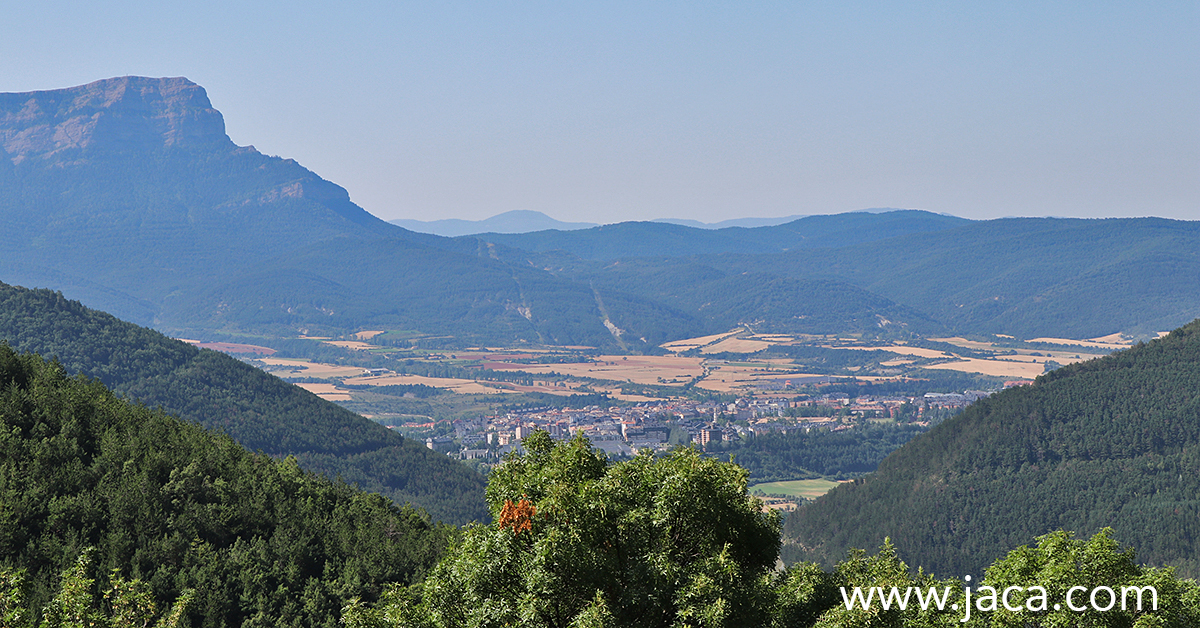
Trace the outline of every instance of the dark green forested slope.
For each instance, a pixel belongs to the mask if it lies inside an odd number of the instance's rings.
[[[927,334],[944,333],[945,327],[912,307],[907,307],[843,281],[808,277],[788,277],[768,272],[732,272],[687,259],[646,258],[621,260],[599,268],[574,270],[569,273],[577,280],[588,282],[598,290],[613,291],[624,290],[648,299],[655,299],[696,318],[709,330],[726,330],[741,324],[750,324],[756,332],[827,334],[873,332],[897,330]]]
[[[969,223],[967,219],[915,210],[897,210],[878,213],[854,212],[832,215],[809,216],[780,225],[750,228],[734,227],[712,230],[659,222],[626,222],[570,231],[551,230],[511,234],[489,233],[471,237],[535,252],[561,250],[588,260],[608,260],[636,257],[689,256],[704,253],[747,253],[752,254],[775,253],[794,249],[831,248],[854,245],[895,237],[904,234],[942,231]]]
[[[730,273],[759,272],[802,278],[817,276],[835,278],[917,310],[934,319],[961,330],[1011,334],[1029,338],[1041,336],[1091,338],[1119,331],[1152,332],[1176,328],[1200,315],[1200,222],[1154,218],[1094,219],[1023,218],[980,221],[937,232],[911,234],[830,252],[799,250],[776,255],[709,257],[702,261]]]
[[[1044,336],[1091,338],[1120,331],[1141,334],[1175,328],[1200,315],[1200,222],[1148,218],[1091,220],[1044,218],[947,223],[942,229],[922,229],[922,213],[892,212],[861,220],[862,236],[817,239],[825,248],[806,244],[783,250],[765,242],[753,248],[738,239],[752,230],[704,232],[706,239],[729,238],[712,244],[698,240],[690,255],[666,236],[660,249],[642,244],[649,222],[555,235],[579,240],[622,259],[613,260],[581,249],[527,254],[534,264],[603,289],[620,289],[664,302],[715,326],[734,320],[762,320],[765,328],[803,332],[841,326],[843,331],[858,331],[878,316],[923,334],[944,333],[945,327],[963,333],[1004,333],[1029,338]],[[826,229],[857,214],[810,218],[769,229],[795,228],[814,218],[829,219]],[[528,243],[517,237],[495,238],[511,245],[544,246],[539,234],[527,234]],[[638,236],[623,250],[622,228]],[[877,228],[882,224],[894,226],[892,237]],[[746,304],[761,305],[746,315]]]
[[[199,349],[84,306],[50,290],[27,290],[0,283],[0,338],[17,349],[57,358],[69,372],[96,377],[119,393],[229,435],[250,450],[259,450],[274,456],[294,455],[304,468],[345,479],[365,489],[380,492],[400,502],[409,501],[426,509],[435,519],[458,523],[487,517],[483,499],[483,478],[467,467],[290,384],[223,354]]]
[[[889,535],[906,559],[942,574],[978,573],[982,567],[1033,536],[1063,528],[1089,535],[1110,526],[1121,540],[1137,547],[1139,558],[1151,564],[1175,564],[1183,575],[1200,575],[1200,393],[1200,319],[1158,340],[1097,360],[1065,367],[1039,378],[1033,386],[1011,389],[981,401],[885,458],[876,474],[836,489],[788,519],[784,535],[789,559],[813,558],[828,563],[842,556],[848,547],[873,547]]]
[[[398,507],[383,498],[301,471],[293,461],[251,454],[231,440],[165,414],[119,399],[98,381],[68,377],[62,367],[0,344],[0,570],[25,569],[24,603],[31,612],[39,612],[58,587],[57,576],[91,546],[96,590],[104,590],[111,573],[148,582],[160,609],[166,607],[187,588],[195,592],[188,612],[193,626],[279,625],[336,627],[342,605],[353,596],[377,596],[383,581],[413,582],[435,563],[454,529],[432,525],[411,507]]]
[[[334,240],[303,246],[207,287],[196,287],[189,295],[170,300],[163,308],[161,326],[188,329],[414,329],[455,336],[462,343],[516,342],[600,346],[615,350],[619,344],[604,324],[605,316],[625,332],[621,341],[634,350],[645,350],[662,342],[705,331],[697,318],[658,303],[652,297],[635,297],[619,287],[599,294],[585,283],[559,279],[520,260],[493,259],[485,248],[480,258],[392,238],[371,240]]]

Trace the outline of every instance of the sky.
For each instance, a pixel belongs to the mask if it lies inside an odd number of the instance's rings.
[[[0,93],[56,89],[116,76],[184,76],[205,87],[234,142],[295,160],[348,190],[353,200],[382,219],[481,219],[509,210],[538,210],[560,220],[590,222],[682,218],[711,222],[736,218],[838,213],[876,207],[915,208],[978,219],[1009,216],[1160,217],[1200,220],[1200,2],[704,2],[315,2],[307,0],[84,3],[45,0],[7,5],[0,26]]]

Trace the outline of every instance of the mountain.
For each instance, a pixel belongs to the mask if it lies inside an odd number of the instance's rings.
[[[436,519],[459,524],[488,517],[483,500],[484,479],[471,469],[334,404],[224,354],[203,350],[89,308],[49,290],[28,290],[0,283],[0,340],[16,349],[55,358],[70,373],[94,377],[123,396],[228,435],[248,449],[277,457],[293,456],[303,468],[351,482],[401,503],[410,502],[427,510]]]
[[[225,135],[223,120],[201,87],[182,78],[122,77],[62,90],[0,95],[0,222],[7,234],[0,244],[0,279],[24,285],[51,287],[128,320],[178,334],[209,331],[292,334],[305,330],[344,333],[378,325],[399,325],[433,335],[469,335],[465,342],[542,342],[647,348],[664,329],[696,327],[684,315],[620,294],[596,295],[595,291],[528,265],[503,261],[496,246],[415,233],[379,220],[351,202],[345,190],[287,159],[265,156],[251,147],[238,147]],[[665,318],[644,322],[624,315],[624,311],[659,311]],[[605,321],[629,331],[626,339],[615,339]]]
[[[411,219],[396,219],[388,222],[413,231],[449,237],[487,233],[521,233],[534,231],[553,230],[567,231],[595,227],[597,223],[562,222],[552,218],[544,213],[526,210],[512,210],[482,220],[444,219],[429,221],[423,221]]]
[[[386,582],[412,583],[434,565],[454,533],[448,526],[434,526],[412,509],[299,470],[293,461],[252,454],[225,437],[143,406],[122,401],[97,381],[67,376],[61,366],[0,344],[0,535],[0,580],[6,584],[0,601],[0,624],[27,625],[11,611],[26,611],[29,619],[39,616],[60,584],[59,576],[86,553],[93,564],[81,574],[96,586],[82,586],[76,596],[108,591],[123,578],[131,594],[139,589],[127,581],[140,580],[148,596],[136,602],[164,609],[188,596],[183,625],[206,627],[258,625],[337,627],[341,608],[353,597],[377,598]]]
[[[809,216],[780,225],[749,228],[729,227],[714,230],[661,222],[625,222],[576,231],[546,231],[518,234],[486,234],[478,237],[491,242],[533,252],[564,251],[583,259],[601,261],[632,257],[668,257],[736,253],[757,255],[799,249],[826,249],[869,243],[905,234],[943,231],[970,223],[965,219],[915,210],[899,210],[885,213],[856,212],[825,216]]]
[[[632,258],[607,263],[598,268],[573,269],[568,276],[605,290],[623,289],[648,298],[652,298],[695,317],[709,330],[727,330],[740,325],[748,325],[757,333],[791,333],[814,334],[862,333],[870,335],[892,332],[931,335],[945,333],[945,326],[914,308],[902,305],[847,282],[816,277],[785,277],[765,272],[732,272],[685,258]]]
[[[828,564],[841,558],[849,547],[874,548],[888,536],[908,562],[940,574],[981,574],[982,568],[1012,548],[1053,530],[1066,529],[1088,536],[1110,526],[1119,540],[1137,547],[1139,559],[1153,565],[1173,564],[1185,578],[1200,575],[1200,380],[1200,323],[1199,319],[1157,340],[1100,359],[1064,367],[1041,377],[1031,386],[1013,388],[982,400],[886,457],[875,474],[839,487],[789,516],[783,532],[788,559],[815,559]]]
[[[843,296],[857,292],[898,308],[878,315],[890,320],[920,318],[956,333],[997,333],[1031,337],[1093,338],[1116,332],[1147,336],[1188,323],[1200,314],[1200,222],[1152,218],[1087,220],[1051,218],[968,221],[921,212],[899,211],[810,217],[778,227],[708,231],[651,223],[625,223],[570,233],[547,232],[505,236],[482,236],[510,246],[528,248],[531,262],[567,278],[611,290],[617,287],[691,313],[700,304],[710,312],[733,311],[760,298],[762,291],[799,300],[797,312],[807,314],[803,302],[821,303],[809,294],[764,286],[812,285],[815,281],[846,288],[819,292]],[[867,312],[867,308],[832,302],[828,320],[835,320],[840,312]],[[715,294],[704,285],[712,277],[728,281]],[[759,315],[775,326],[782,321],[782,310]],[[725,320],[724,316],[705,313],[701,320]]]
[[[1154,219],[1013,219],[974,221],[910,209],[808,217],[773,226],[703,229],[658,222],[629,222],[578,230],[444,237],[410,231],[376,218],[351,202],[346,191],[294,162],[233,145],[202,87],[184,79],[124,77],[61,90],[0,95],[0,227],[0,281],[51,288],[123,318],[179,336],[232,335],[339,335],[367,329],[399,329],[434,345],[587,345],[607,351],[650,352],[663,341],[718,332],[745,321],[765,330],[863,332],[892,326],[920,333],[988,333],[1085,338],[1120,332],[1147,334],[1180,325],[1200,315],[1200,223]]]
[[[805,217],[804,215],[791,215],[791,216],[771,218],[765,217],[753,217],[729,219],[713,223],[705,223],[701,221],[691,219],[663,218],[653,220],[653,222],[667,223],[705,229],[720,229],[730,227],[754,227],[773,226],[793,221]]]
[[[1069,219],[1035,218],[971,222],[948,230],[909,234],[833,251],[797,250],[775,255],[709,256],[700,261],[729,273],[764,273],[797,278],[821,277],[846,282],[920,312],[959,331],[1013,334],[1029,338],[1044,336],[1091,338],[1119,331],[1143,334],[1179,327],[1200,315],[1200,222],[1147,218],[1125,219]]]

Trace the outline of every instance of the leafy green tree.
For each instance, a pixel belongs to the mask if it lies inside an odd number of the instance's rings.
[[[24,570],[2,569],[0,573],[0,626],[19,626],[28,623],[28,612],[24,603],[28,581]]]
[[[862,550],[855,550],[831,572],[825,573],[814,563],[804,563],[793,566],[777,579],[774,590],[776,602],[772,626],[776,628],[927,628],[958,626],[960,616],[951,605],[961,601],[961,585],[956,582],[937,580],[919,568],[914,574],[899,557],[890,540],[886,540],[876,555],[868,555]],[[915,593],[918,589],[930,601],[934,592],[944,603],[939,607],[931,603],[922,608]]]
[[[747,494],[745,469],[703,457],[693,450],[680,448],[660,459],[648,454],[613,465],[582,436],[558,445],[542,432],[525,440],[526,455],[508,458],[490,477],[487,493],[494,524],[471,526],[419,588],[395,588],[373,609],[357,603],[347,607],[344,622],[351,626],[522,626],[556,628],[591,626],[749,626],[769,624],[772,601],[770,585],[779,547],[779,519]]]
[[[996,607],[972,625],[1000,628],[1061,628],[1190,627],[1200,625],[1200,589],[1194,580],[1179,580],[1171,568],[1143,567],[1135,561],[1133,550],[1122,550],[1113,537],[1111,529],[1106,528],[1088,540],[1075,539],[1071,532],[1059,531],[1039,537],[1036,547],[1021,546],[988,568],[985,580],[976,595],[976,608]],[[997,601],[979,599],[979,594],[990,593],[985,586],[997,593]],[[1014,590],[1005,604],[1001,596],[1008,587],[1021,587],[1021,591]]]
[[[61,574],[58,592],[45,607],[38,628],[177,628],[184,625],[185,611],[194,601],[194,591],[184,590],[168,611],[160,615],[152,592],[147,584],[138,579],[128,580],[121,577],[117,569],[110,575],[110,586],[100,600],[95,594],[95,580],[88,575],[92,565],[93,550],[89,548],[80,554],[77,560]],[[0,625],[4,628],[33,627],[33,618],[23,611],[26,581],[22,570],[2,569],[0,574]]]

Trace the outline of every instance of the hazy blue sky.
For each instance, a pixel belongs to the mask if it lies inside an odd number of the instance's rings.
[[[564,220],[603,222],[671,216],[711,221],[739,217],[839,212],[872,207],[920,208],[978,219],[1012,215],[1200,217],[1200,2],[619,2],[272,2],[42,2],[8,3],[0,20],[0,92],[53,89],[120,75],[185,76],[205,87],[234,141],[295,160],[349,190],[353,200],[382,218],[481,218],[512,209],[533,209]]]

